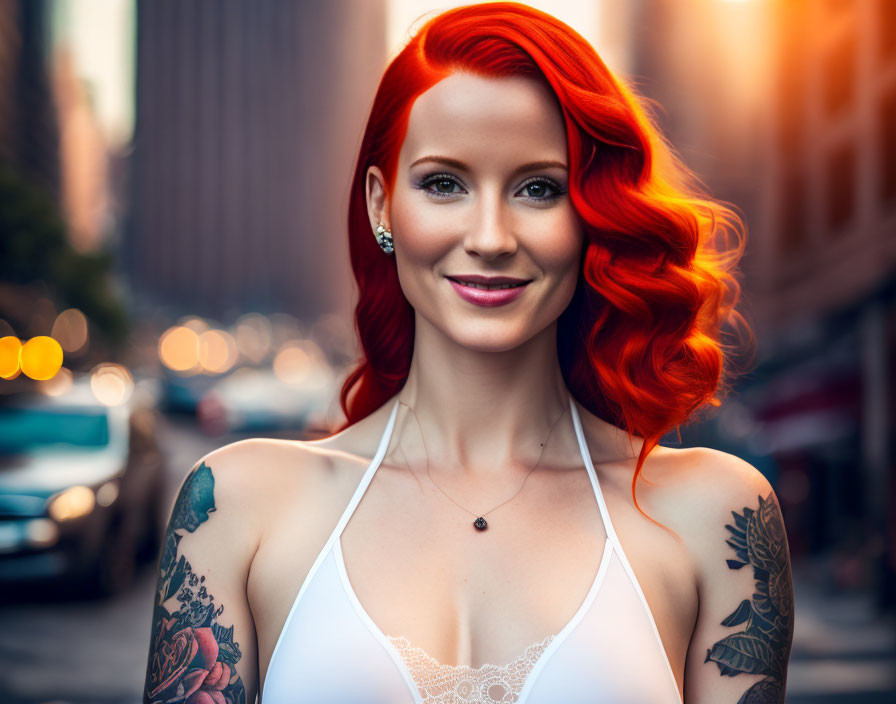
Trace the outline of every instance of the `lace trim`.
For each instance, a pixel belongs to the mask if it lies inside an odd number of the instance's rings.
[[[516,702],[530,672],[555,635],[550,635],[540,642],[530,645],[520,657],[505,665],[484,664],[476,668],[465,665],[443,665],[422,649],[414,646],[404,636],[386,636],[405,662],[417,686],[424,704],[456,704],[460,702],[467,704],[511,704]]]

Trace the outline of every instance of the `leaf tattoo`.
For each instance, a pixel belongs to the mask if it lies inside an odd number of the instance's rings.
[[[210,468],[203,463],[188,475],[176,500],[163,543],[160,559],[160,574],[155,601],[151,642],[144,697],[146,704],[246,704],[245,688],[236,672],[235,665],[241,658],[240,646],[233,640],[233,626],[226,628],[216,622],[223,611],[223,606],[217,606],[205,585],[205,577],[196,575],[183,555],[178,556],[178,546],[185,532],[194,532],[216,509],[214,502],[214,478]],[[174,597],[180,606],[172,613],[165,604]]]
[[[752,564],[756,590],[751,600],[744,600],[720,624],[727,627],[745,626],[742,631],[726,636],[707,650],[705,662],[714,661],[723,676],[735,676],[741,673],[766,675],[744,693],[737,704],[783,704],[787,662],[793,628],[793,593],[784,526],[771,492],[764,500],[760,495],[758,509],[744,508],[742,514],[732,511],[735,525],[725,525],[732,535],[726,542],[735,552],[737,559],[727,559],[728,567],[736,570]]]

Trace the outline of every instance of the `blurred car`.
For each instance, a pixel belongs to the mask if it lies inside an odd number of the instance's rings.
[[[179,413],[192,415],[197,413],[197,407],[201,400],[218,381],[215,377],[202,374],[180,375],[165,368],[160,383],[160,392],[162,409],[167,413]]]
[[[231,432],[253,432],[277,430],[301,430],[324,423],[330,405],[338,390],[332,369],[320,363],[302,380],[285,381],[269,369],[242,368],[219,380],[200,400],[196,410],[200,426],[207,435],[219,435]]]
[[[154,558],[160,537],[166,501],[163,459],[156,438],[156,415],[152,406],[131,400],[108,408],[94,398],[85,378],[57,398],[33,393],[18,399],[5,399],[0,408],[0,586],[39,582],[54,582],[81,588],[96,594],[112,594],[130,585],[139,560]]]

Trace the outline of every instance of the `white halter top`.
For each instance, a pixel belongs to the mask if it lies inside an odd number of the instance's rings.
[[[573,617],[558,633],[528,647],[515,661],[502,666],[486,664],[478,668],[442,665],[403,638],[385,635],[362,607],[348,579],[339,538],[386,453],[399,406],[396,401],[377,450],[344,513],[305,578],[274,647],[262,691],[262,704],[490,704],[494,702],[521,704],[581,704],[601,702],[616,704],[683,704],[675,677],[646,598],[613,528],[591,459],[575,404],[569,399],[576,436],[608,537],[590,589]]]

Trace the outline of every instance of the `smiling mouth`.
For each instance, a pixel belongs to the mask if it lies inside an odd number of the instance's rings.
[[[451,281],[465,287],[486,290],[499,290],[517,288],[527,285],[531,281],[518,281],[489,284],[450,277],[446,277]]]
[[[487,290],[498,290],[523,287],[528,282],[524,282],[516,284],[507,284],[485,285],[476,283],[460,281],[456,279],[450,279],[454,282],[466,287]]]

